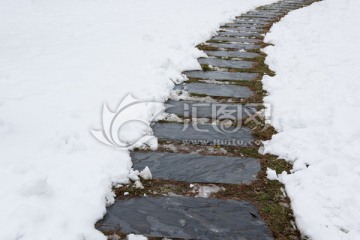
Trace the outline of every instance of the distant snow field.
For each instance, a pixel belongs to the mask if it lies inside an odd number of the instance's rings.
[[[267,62],[276,73],[275,78],[267,77],[262,80],[269,95],[264,102],[271,103],[273,111],[273,124],[279,133],[265,144],[265,152],[275,154],[294,163],[293,173],[289,175],[280,175],[279,179],[284,183],[291,200],[297,224],[303,234],[315,240],[351,240],[360,239],[360,127],[359,123],[360,113],[360,49],[359,44],[360,4],[359,0],[326,0],[308,7],[292,12],[272,28],[265,40],[275,44],[264,51],[268,54]]]
[[[187,69],[200,69],[196,59],[203,54],[194,47],[211,36],[220,24],[257,6],[269,3],[273,0],[123,0],[65,0],[59,1],[37,0],[2,0],[0,7],[0,212],[0,239],[44,240],[105,239],[103,235],[94,228],[94,223],[104,215],[106,204],[112,203],[111,186],[116,183],[126,182],[131,164],[128,152],[104,145],[91,136],[90,129],[101,128],[102,106],[105,101],[114,111],[124,96],[131,92],[135,97],[145,100],[165,101],[173,84],[169,79],[182,80],[181,71]],[[134,109],[128,113],[146,121],[160,107],[149,103]],[[124,132],[128,135],[137,134],[133,127]],[[347,154],[355,154],[355,148]]]

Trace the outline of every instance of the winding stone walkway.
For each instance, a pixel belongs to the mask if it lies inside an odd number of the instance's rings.
[[[264,126],[264,117],[259,110],[256,116],[254,113],[262,108],[262,98],[261,77],[269,72],[264,63],[265,55],[259,50],[266,45],[263,41],[264,35],[270,28],[272,24],[291,11],[311,4],[315,0],[284,0],[279,2],[261,7],[243,14],[230,23],[223,25],[216,35],[207,42],[198,46],[202,50],[210,57],[198,60],[204,70],[188,71],[184,72],[189,80],[175,87],[174,93],[180,97],[168,101],[168,114],[176,115],[177,121],[162,121],[154,124],[153,129],[160,145],[157,151],[137,150],[131,154],[135,169],[140,171],[148,165],[157,183],[174,186],[179,186],[184,189],[173,188],[173,192],[161,193],[153,191],[150,196],[140,196],[141,192],[136,192],[135,196],[124,197],[119,195],[117,201],[110,207],[104,219],[97,223],[97,228],[109,235],[116,233],[130,233],[141,234],[154,238],[201,239],[271,239],[279,237],[279,229],[276,230],[276,212],[260,208],[262,201],[279,201],[274,199],[259,199],[244,201],[241,195],[247,195],[246,191],[257,192],[261,187],[266,188],[268,183],[264,174],[260,174],[267,166],[265,160],[256,155],[258,148],[256,141],[263,140],[260,130],[254,130],[254,124]],[[195,184],[211,184],[219,189],[236,189],[218,197],[211,195],[207,198],[184,193],[187,185],[191,188]],[[298,231],[286,230],[286,239],[299,238]],[[253,184],[256,180],[264,185]],[[161,185],[155,189],[163,189]],[[192,193],[197,192],[193,188]]]

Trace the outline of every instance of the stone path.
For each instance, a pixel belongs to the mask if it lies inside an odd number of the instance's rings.
[[[315,0],[285,0],[261,7],[237,17],[233,22],[223,25],[216,35],[207,42],[197,47],[202,50],[210,57],[197,59],[204,70],[183,72],[189,80],[175,87],[174,95],[178,96],[166,103],[170,106],[166,112],[173,115],[171,120],[154,123],[153,130],[160,143],[157,151],[137,150],[131,154],[135,169],[140,171],[148,166],[152,173],[154,180],[143,181],[144,189],[134,187],[135,185],[125,186],[115,189],[117,200],[108,210],[106,216],[95,226],[111,237],[115,234],[121,237],[128,233],[142,234],[151,238],[202,239],[299,239],[299,233],[293,226],[293,218],[287,197],[282,194],[282,187],[280,183],[267,180],[265,172],[268,166],[280,171],[290,168],[287,164],[277,160],[274,156],[258,154],[260,140],[269,139],[274,132],[272,128],[266,125],[263,110],[262,98],[265,93],[262,88],[261,79],[264,74],[273,74],[264,63],[265,55],[259,50],[266,45],[263,41],[264,35],[270,28],[272,24],[291,11],[311,4]]]

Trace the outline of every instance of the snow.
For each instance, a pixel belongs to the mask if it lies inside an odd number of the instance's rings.
[[[149,168],[148,167],[147,165],[140,173],[139,175],[140,175],[142,179],[147,180],[152,179],[152,174]]]
[[[285,185],[287,193],[291,199],[297,225],[303,234],[315,240],[323,240],[360,239],[360,231],[360,128],[358,121],[360,114],[360,65],[359,58],[360,54],[358,25],[360,21],[360,2],[356,0],[326,0],[292,12],[272,28],[270,33],[266,35],[266,41],[276,44],[265,49],[268,55],[267,62],[272,70],[276,70],[276,76],[263,78],[264,85],[269,94],[264,101],[272,105],[272,123],[279,133],[265,143],[264,152],[275,154],[294,163],[292,174],[282,174],[278,176]]]
[[[266,172],[267,174],[267,178],[270,180],[279,180],[277,174],[275,170],[269,168],[268,167]]]
[[[180,71],[187,69],[196,69],[200,67],[195,59],[203,54],[194,46],[210,37],[222,23],[256,6],[273,2],[269,0],[240,1],[236,0],[184,0],[151,1],[139,0],[65,0],[59,1],[37,0],[3,0],[0,6],[0,90],[0,199],[1,225],[0,239],[44,240],[105,239],[103,235],[94,228],[94,223],[106,213],[106,205],[114,201],[111,186],[129,181],[127,177],[132,166],[128,151],[102,144],[90,134],[90,129],[100,129],[102,125],[102,111],[104,102],[110,112],[115,110],[125,96],[131,93],[133,97],[151,102],[129,109],[126,115],[145,121],[151,119],[161,106],[150,101],[164,101],[169,95],[174,81],[183,80]],[[147,128],[131,125],[122,130],[119,137],[131,142],[141,133],[149,133]]]
[[[140,235],[130,234],[128,235],[127,236],[127,240],[147,240],[148,238],[144,236]]]

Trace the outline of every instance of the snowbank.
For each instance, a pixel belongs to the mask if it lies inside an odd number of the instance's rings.
[[[266,41],[274,43],[275,47],[268,47],[265,52],[269,54],[267,61],[271,68],[277,72],[274,78],[267,77],[263,81],[269,94],[265,101],[272,104],[273,112],[273,124],[279,132],[273,139],[265,144],[265,151],[294,162],[293,175],[281,176],[291,200],[297,223],[302,233],[316,240],[360,239],[360,128],[359,124],[360,110],[360,56],[358,23],[360,23],[360,2],[356,0],[326,0],[303,9],[294,11],[273,27],[266,37]]]
[[[197,0],[151,0],[65,0],[59,1],[37,0],[3,0],[0,6],[0,90],[0,213],[0,239],[46,240],[51,239],[104,239],[103,235],[94,229],[94,223],[104,215],[106,203],[114,201],[110,191],[112,183],[126,181],[131,164],[128,152],[105,146],[90,135],[90,128],[100,128],[102,104],[106,101],[111,109],[115,109],[125,95],[129,93],[140,99],[165,101],[173,84],[169,79],[181,79],[181,70],[199,68],[196,58],[202,54],[194,46],[210,37],[221,23],[256,6],[268,3],[273,0]],[[141,119],[148,119],[156,107],[150,104],[133,110]]]

